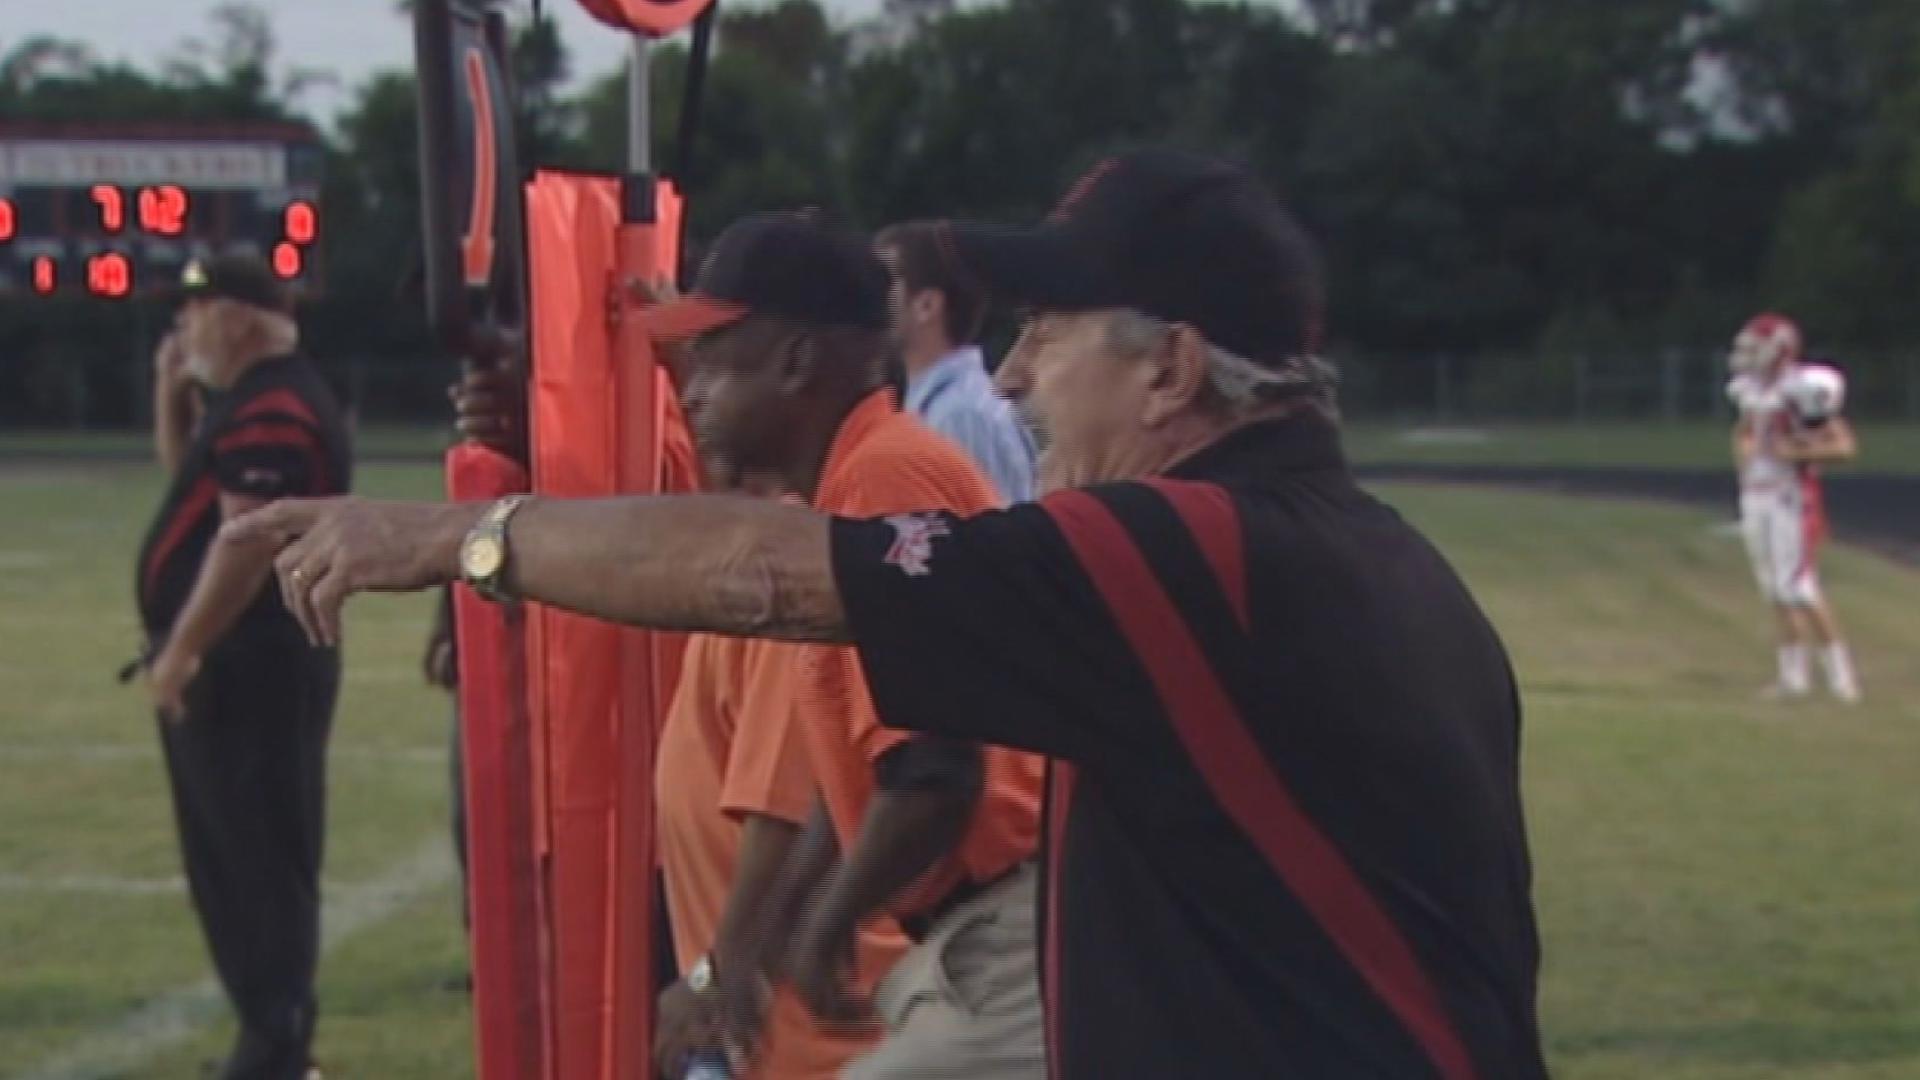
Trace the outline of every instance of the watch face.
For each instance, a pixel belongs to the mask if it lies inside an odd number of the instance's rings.
[[[686,981],[688,988],[697,994],[704,994],[710,987],[712,983],[712,967],[710,959],[703,956],[692,968],[688,973]]]
[[[503,561],[504,549],[499,539],[494,537],[478,537],[469,540],[462,549],[461,560],[463,574],[470,579],[485,579],[497,573]]]

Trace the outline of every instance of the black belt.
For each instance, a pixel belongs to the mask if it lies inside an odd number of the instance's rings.
[[[980,897],[1013,875],[1024,863],[1017,862],[985,881],[977,881],[967,877],[941,898],[914,914],[899,917],[897,921],[905,934],[916,944],[924,941],[941,920],[962,905]]]

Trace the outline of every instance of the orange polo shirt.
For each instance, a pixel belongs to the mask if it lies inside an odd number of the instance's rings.
[[[845,418],[830,448],[813,506],[840,517],[869,518],[916,511],[942,510],[968,516],[998,508],[1002,504],[990,481],[962,449],[897,408],[890,390],[870,395]],[[872,701],[855,649],[850,647],[805,645],[806,685],[797,702],[811,763],[844,852],[851,850],[876,789],[873,765],[885,752],[910,737],[906,732],[885,726]],[[990,746],[983,748],[985,772],[981,800],[959,850],[924,876],[895,908],[900,915],[916,914],[949,894],[963,879],[988,882],[1037,852],[1044,759],[1031,754]]]
[[[743,814],[761,814],[803,826],[811,810],[815,787],[792,707],[801,659],[796,646],[698,634],[688,640],[679,681],[657,751],[655,785],[660,855],[677,959],[683,972],[711,950],[730,894],[741,841]],[[875,1040],[839,1037],[819,1030],[793,993],[784,987],[776,993],[757,1064],[749,1076],[763,1080],[829,1080]],[[869,990],[906,949],[907,943],[890,922],[862,933],[858,957],[860,984]]]

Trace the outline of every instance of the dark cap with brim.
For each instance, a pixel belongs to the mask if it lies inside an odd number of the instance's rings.
[[[282,314],[290,313],[292,307],[289,293],[263,260],[249,256],[234,254],[202,260],[191,260],[185,264],[173,293],[179,300],[226,299]]]
[[[1215,344],[1270,367],[1319,351],[1322,331],[1323,297],[1317,255],[1304,232],[1265,186],[1243,169],[1214,158],[1155,148],[1104,160],[1072,187],[1057,209],[1040,225],[1025,227],[956,222],[945,224],[943,237],[956,263],[996,299],[1042,312],[1126,308],[1196,328]]]
[[[666,343],[681,342],[724,327],[752,315],[776,316],[804,326],[860,328],[883,332],[889,324],[888,276],[862,236],[827,225],[811,213],[755,213],[730,226],[717,238],[689,294],[649,308],[641,315],[651,337]]]

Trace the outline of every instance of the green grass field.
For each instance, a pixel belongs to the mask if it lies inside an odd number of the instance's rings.
[[[1764,623],[1736,544],[1706,515],[1678,508],[1453,489],[1392,488],[1385,492],[1453,555],[1507,635],[1528,691],[1527,789],[1547,957],[1541,1009],[1557,1076],[1571,1078],[1892,1080],[1920,1076],[1920,824],[1920,574],[1868,555],[1836,550],[1830,562],[1831,591],[1855,632],[1868,706],[1765,707],[1752,694],[1770,673]],[[133,643],[127,566],[156,483],[143,467],[95,465],[0,469],[9,520],[0,541],[0,911],[0,1076],[176,1079],[193,1076],[231,1034],[223,1011],[186,993],[180,1039],[126,1064],[50,1071],[48,1063],[113,1059],[100,1034],[151,1031],[129,1016],[155,1000],[176,1003],[207,971],[185,898],[168,885],[177,865],[157,748],[140,696],[109,679]],[[444,1080],[470,1075],[466,1001],[435,988],[463,964],[444,840],[446,705],[416,675],[425,599],[358,600],[351,613],[348,682],[334,741],[328,919],[350,909],[354,926],[324,962],[319,1054],[334,1076],[383,1080]],[[437,483],[427,467],[365,469],[365,489],[385,493],[431,492]]]
[[[1696,421],[1672,423],[1598,422],[1587,424],[1402,424],[1362,420],[1347,426],[1347,446],[1354,461],[1362,463],[1564,466],[1632,466],[1666,468],[1730,469],[1729,430],[1726,424]],[[1854,471],[1906,474],[1920,472],[1920,423],[1869,422],[1856,425],[1861,448],[1858,460],[1844,468]]]
[[[72,461],[125,461],[129,459],[146,459],[153,451],[149,432],[129,430],[99,431],[47,429],[0,430],[0,462],[5,462],[11,454]],[[354,433],[355,451],[364,460],[414,459],[425,460],[436,459],[453,438],[452,428],[427,426],[361,425]]]

